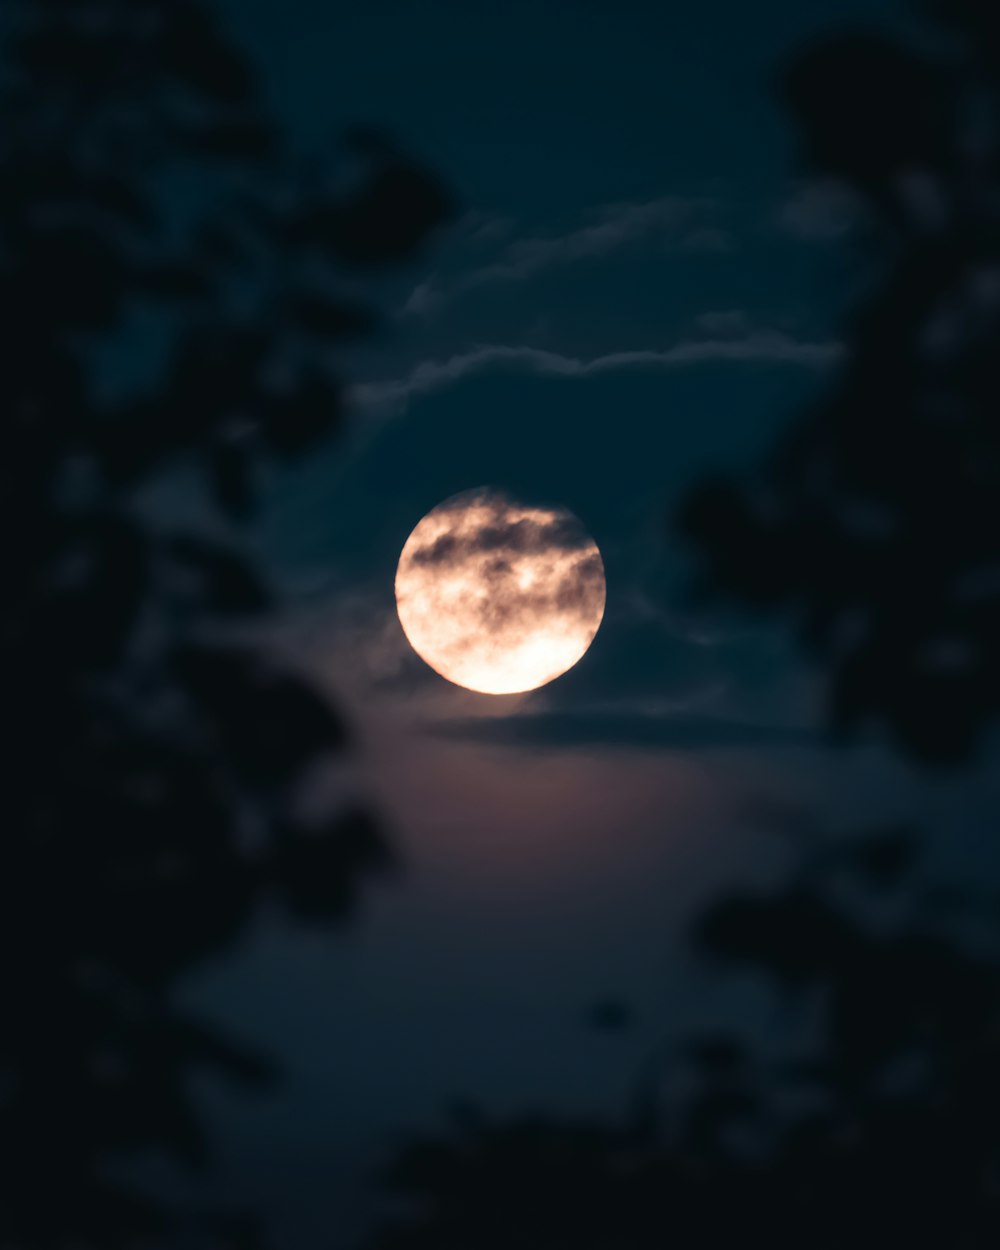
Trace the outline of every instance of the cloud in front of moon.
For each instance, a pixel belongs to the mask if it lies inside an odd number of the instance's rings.
[[[574,515],[565,509],[523,505],[499,491],[483,488],[452,497],[432,510],[418,523],[403,548],[397,568],[395,589],[399,619],[408,640],[424,661],[450,682],[491,695],[521,692],[546,684],[575,665],[592,643],[604,614],[606,587],[603,562],[597,546]]]

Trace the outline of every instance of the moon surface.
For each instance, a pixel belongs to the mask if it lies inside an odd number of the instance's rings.
[[[416,653],[443,678],[470,690],[496,695],[528,691],[546,684],[573,667],[588,650],[602,622],[606,598],[605,571],[599,549],[577,518],[566,509],[525,505],[494,489],[482,488],[453,496],[422,517],[403,547],[395,577],[396,606],[403,631]]]

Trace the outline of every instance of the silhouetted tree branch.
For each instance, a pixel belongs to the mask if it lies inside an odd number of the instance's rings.
[[[123,1246],[170,1233],[171,1213],[109,1181],[106,1166],[123,1153],[152,1149],[197,1166],[207,1150],[187,1076],[201,1066],[253,1087],[269,1079],[272,1067],[176,1009],[170,992],[178,974],[237,939],[264,898],[275,897],[296,919],[340,920],[368,878],[389,864],[389,848],[366,813],[335,811],[307,819],[296,800],[304,771],[347,747],[341,718],[303,674],[250,641],[245,626],[272,606],[268,583],[221,526],[209,533],[144,509],[141,491],[158,476],[197,465],[210,499],[230,523],[251,514],[261,466],[304,454],[338,429],[344,401],[331,361],[338,345],[375,327],[374,314],[342,296],[342,272],[362,273],[409,257],[450,213],[449,198],[435,180],[377,136],[357,135],[323,175],[303,171],[261,98],[253,70],[205,6],[192,0],[19,0],[11,5],[2,80],[0,236],[0,391],[9,440],[0,467],[0,551],[5,583],[0,635],[0,688],[5,728],[0,885],[0,1155],[0,1246]],[[218,1225],[213,1244],[250,1245],[245,1229]]]
[[[687,500],[680,521],[703,557],[702,590],[759,607],[790,611],[803,645],[829,667],[832,722],[842,732],[864,721],[887,724],[900,748],[922,762],[955,763],[968,757],[1000,710],[1000,377],[1000,69],[995,5],[969,0],[927,7],[951,28],[932,45],[909,46],[869,33],[839,35],[797,56],[781,77],[782,95],[798,124],[810,167],[847,184],[855,194],[871,253],[882,259],[878,283],[845,326],[846,359],[832,388],[787,434],[752,480],[727,479],[703,485]]]

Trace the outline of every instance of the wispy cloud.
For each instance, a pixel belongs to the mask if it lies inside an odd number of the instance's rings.
[[[704,220],[713,207],[711,199],[666,197],[642,203],[609,205],[598,211],[590,222],[561,235],[532,237],[513,241],[504,248],[496,260],[475,269],[447,284],[433,278],[417,286],[401,309],[401,315],[427,314],[445,302],[485,286],[523,281],[548,268],[584,259],[604,256],[649,235],[668,230],[695,231],[686,238],[696,239],[702,235],[722,235],[704,225]]]
[[[469,377],[494,369],[508,367],[543,376],[579,378],[630,369],[674,370],[712,362],[739,364],[768,363],[813,368],[827,367],[838,358],[841,348],[833,341],[801,341],[779,331],[757,330],[736,338],[683,339],[666,348],[619,351],[585,359],[535,347],[494,344],[481,345],[442,360],[422,362],[403,378],[372,382],[354,387],[353,399],[361,408],[403,408],[412,398],[444,389]]]

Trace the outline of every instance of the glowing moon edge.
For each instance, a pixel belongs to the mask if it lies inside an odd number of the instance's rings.
[[[477,692],[495,695],[525,692],[547,684],[572,669],[589,650],[603,620],[607,596],[605,568],[599,548],[577,517],[566,508],[525,504],[498,488],[482,487],[450,497],[429,511],[416,525],[401,550],[395,578],[395,597],[400,624],[411,647],[429,667],[450,682]]]

